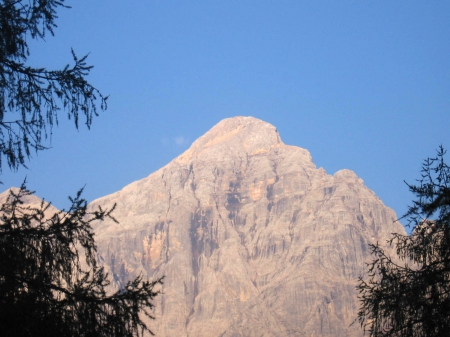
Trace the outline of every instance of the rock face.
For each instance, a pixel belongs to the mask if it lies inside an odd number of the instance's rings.
[[[368,243],[386,242],[392,232],[405,233],[403,227],[394,221],[397,217],[352,171],[342,170],[333,175],[315,167],[307,150],[283,144],[274,126],[252,117],[236,117],[222,121],[201,137],[184,153],[167,165],[146,178],[128,185],[120,191],[94,201],[90,207],[118,205],[114,214],[120,224],[109,222],[99,224],[95,227],[99,253],[119,286],[140,273],[151,279],[162,275],[166,276],[162,295],[156,298],[155,319],[149,324],[157,336],[228,337],[244,336],[363,336],[358,324],[350,326],[356,317],[358,305],[355,288],[358,277],[364,273],[364,262],[369,258]]]

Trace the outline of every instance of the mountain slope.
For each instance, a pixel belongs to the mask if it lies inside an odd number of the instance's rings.
[[[122,190],[94,201],[90,207],[118,205],[114,215],[121,224],[109,222],[98,224],[95,229],[100,256],[113,275],[118,286],[140,273],[151,278],[165,274],[164,294],[158,298],[152,330],[159,336],[363,336],[359,326],[348,327],[356,317],[357,305],[355,288],[356,280],[364,272],[364,261],[369,257],[368,242],[385,242],[392,232],[404,233],[403,227],[395,221],[396,216],[352,171],[342,170],[332,176],[315,167],[308,151],[297,147],[285,145],[272,125],[251,117],[236,117],[222,121],[201,137],[184,153],[164,167],[146,178],[128,185]]]

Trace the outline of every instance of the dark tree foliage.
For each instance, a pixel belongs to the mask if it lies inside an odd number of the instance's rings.
[[[444,161],[445,152],[441,145],[436,157],[425,160],[422,167],[422,176],[417,185],[408,185],[411,192],[415,195],[415,199],[405,215],[413,229],[410,236],[394,234],[390,242],[396,249],[397,256],[391,257],[377,244],[371,246],[372,253],[375,257],[374,261],[368,265],[369,269],[368,279],[360,278],[358,287],[360,303],[361,304],[358,319],[362,327],[372,336],[450,336],[450,168]]]
[[[56,11],[59,7],[69,8],[64,5],[64,0],[0,0],[0,172],[5,158],[10,169],[15,170],[20,166],[25,166],[26,159],[30,158],[32,151],[37,151],[45,149],[43,142],[51,132],[52,126],[58,123],[58,113],[61,109],[66,111],[69,119],[73,119],[77,128],[80,116],[84,116],[87,127],[91,125],[93,116],[97,115],[97,99],[102,110],[106,110],[106,98],[97,89],[87,82],[86,77],[93,67],[86,64],[86,56],[78,58],[72,50],[73,66],[66,65],[62,70],[48,70],[44,68],[34,68],[25,64],[30,54],[27,41],[31,39],[44,39],[47,34],[54,35],[55,22],[57,18]]]
[[[108,295],[107,290],[109,283],[107,275],[97,262],[96,249],[91,222],[111,218],[112,209],[87,212],[86,201],[81,198],[81,191],[71,200],[72,204],[69,210],[51,214],[50,204],[43,201],[39,207],[26,206],[25,199],[32,194],[23,185],[20,190],[11,190],[7,200],[0,209],[0,334],[6,336],[140,336],[145,331],[151,332],[142,320],[143,316],[153,319],[150,310],[153,306],[152,301],[159,292],[154,289],[157,284],[162,284],[162,278],[152,282],[143,281],[140,276],[127,284],[123,289]]]

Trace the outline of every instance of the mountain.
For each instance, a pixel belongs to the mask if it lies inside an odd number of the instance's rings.
[[[41,209],[42,205],[48,206],[44,213],[45,216],[44,219],[50,219],[54,214],[60,212],[57,208],[52,205],[48,205],[48,202],[44,200],[33,194],[29,194],[31,195],[26,195],[21,197],[21,201],[23,202],[24,206],[33,209]],[[0,194],[0,205],[4,205],[10,196],[11,192],[17,195],[20,191],[20,188],[16,187],[10,187],[10,188],[1,193]]]
[[[103,222],[95,226],[99,255],[114,278],[117,288],[140,273],[151,279],[162,275],[166,276],[161,296],[156,299],[155,320],[149,324],[157,336],[227,337],[243,336],[363,336],[358,324],[350,326],[356,317],[358,306],[355,287],[358,277],[365,272],[364,262],[370,259],[368,243],[385,243],[392,232],[405,233],[396,216],[351,170],[341,170],[330,176],[321,168],[317,169],[308,151],[298,147],[285,145],[274,126],[252,117],[237,117],[223,120],[192,144],[188,150],[164,167],[144,179],[134,182],[117,192],[94,201],[89,207],[108,207],[118,204],[114,214],[119,223]]]

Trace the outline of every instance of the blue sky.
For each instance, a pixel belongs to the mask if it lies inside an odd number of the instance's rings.
[[[378,196],[399,215],[405,212],[412,197],[403,181],[414,182],[419,176],[422,159],[433,155],[440,144],[450,149],[450,1],[117,1],[68,1],[73,8],[60,10],[55,37],[47,36],[46,41],[31,42],[30,64],[56,69],[64,67],[71,60],[70,47],[80,56],[89,53],[88,63],[95,66],[89,78],[90,82],[110,97],[108,110],[95,119],[89,132],[83,125],[77,132],[62,112],[59,127],[54,129],[49,150],[33,156],[26,169],[11,174],[6,168],[1,178],[5,187],[18,186],[26,175],[29,187],[61,209],[68,206],[67,197],[86,184],[84,196],[90,200],[115,192],[131,182],[144,178],[186,150],[190,144],[222,119],[239,115],[256,117],[275,125],[285,143],[309,149],[316,165],[331,174],[343,168],[354,170]]]

